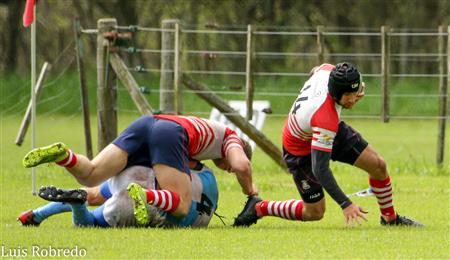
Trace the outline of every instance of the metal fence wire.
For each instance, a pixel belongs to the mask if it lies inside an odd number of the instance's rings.
[[[254,25],[251,32],[252,46],[248,49],[249,27],[237,26],[221,29],[205,29],[197,25],[182,25],[178,20],[170,20],[168,26],[159,28],[136,26],[115,26],[118,31],[134,32],[135,36],[134,45],[120,48],[122,56],[129,57],[139,54],[139,59],[124,58],[134,64],[128,64],[129,70],[135,73],[149,73],[147,82],[153,81],[162,73],[172,73],[177,70],[205,83],[212,91],[226,99],[246,99],[246,78],[251,77],[254,88],[254,97],[270,100],[274,107],[274,113],[268,116],[285,116],[290,105],[287,99],[294,99],[312,67],[324,62],[333,63],[348,61],[357,65],[369,87],[366,96],[367,102],[344,117],[370,118],[380,116],[386,119],[393,118],[430,119],[445,118],[446,114],[440,113],[438,104],[449,95],[441,85],[447,83],[448,39],[448,31],[441,27],[436,29],[422,30],[383,27],[379,29],[369,28],[342,30],[320,26],[299,31],[294,31],[289,28],[261,29]],[[163,34],[172,39],[179,33],[180,40],[178,68],[173,68],[175,62],[168,68],[161,68],[161,58],[164,54],[172,60],[175,55],[175,48],[172,42],[169,46],[162,46]],[[193,92],[181,87],[184,102],[183,113],[208,113],[209,106],[190,106],[189,96],[196,96]],[[160,84],[152,84],[149,91],[153,93],[160,93]],[[252,58],[251,72],[246,67],[249,54]],[[84,33],[97,33],[96,30],[88,29]],[[175,24],[179,25],[179,31],[175,30]],[[417,105],[419,99],[422,106]]]
[[[285,117],[295,97],[308,77],[312,68],[324,62],[334,64],[344,61],[354,63],[362,74],[367,87],[364,102],[359,102],[357,108],[350,113],[344,112],[342,116],[350,118],[378,118],[387,123],[391,118],[412,119],[438,119],[440,139],[437,144],[443,144],[445,133],[445,120],[450,119],[447,115],[449,94],[447,88],[450,71],[449,39],[450,27],[439,26],[436,30],[415,30],[383,26],[379,29],[355,28],[351,29],[327,28],[323,26],[301,30],[292,30],[292,28],[274,28],[266,29],[251,25],[244,27],[201,28],[201,26],[183,25],[178,19],[163,20],[161,28],[153,28],[138,26],[117,26],[116,19],[105,19],[105,24],[109,23],[109,31],[127,32],[133,35],[128,45],[113,46],[120,54],[125,63],[121,66],[127,73],[131,72],[138,81],[147,85],[138,88],[144,93],[150,93],[150,102],[155,108],[157,103],[164,113],[202,114],[210,114],[211,108],[206,101],[197,97],[198,93],[188,88],[200,89],[214,94],[225,100],[246,100],[248,108],[254,99],[271,101],[270,117]],[[105,27],[99,27],[97,37],[98,43],[104,42]],[[185,75],[202,84],[195,86],[188,84]],[[93,34],[97,31],[89,29],[82,32]],[[119,108],[129,112],[129,108]],[[182,79],[187,86],[183,88]],[[103,45],[96,49],[104,49]],[[247,119],[252,117],[247,113]]]

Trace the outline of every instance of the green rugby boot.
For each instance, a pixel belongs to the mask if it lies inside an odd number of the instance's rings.
[[[150,222],[147,209],[146,205],[147,203],[147,197],[145,192],[143,188],[139,185],[135,183],[130,183],[127,188],[128,193],[133,202],[134,210],[134,215],[139,225],[144,226],[145,226]]]
[[[65,144],[60,142],[47,146],[33,149],[25,155],[22,162],[24,167],[28,168],[33,167],[45,163],[56,162],[60,161],[64,159],[68,156],[68,152]]]

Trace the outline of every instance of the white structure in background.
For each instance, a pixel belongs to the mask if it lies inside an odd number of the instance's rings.
[[[265,121],[266,117],[266,111],[270,110],[270,102],[266,100],[260,100],[258,101],[253,101],[253,114],[252,119],[250,122],[257,130],[261,131]],[[255,141],[253,141],[231,122],[220,112],[215,108],[213,108],[210,116],[210,120],[219,122],[223,123],[232,129],[237,133],[239,137],[243,138],[245,140],[249,141],[253,151],[256,147]],[[232,108],[239,112],[240,115],[245,118],[247,113],[246,101],[240,101],[232,100],[227,102]]]

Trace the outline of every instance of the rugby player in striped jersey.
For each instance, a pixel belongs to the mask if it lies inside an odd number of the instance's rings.
[[[323,64],[313,69],[310,77],[303,86],[289,113],[282,132],[283,157],[303,200],[271,201],[262,201],[258,198],[248,201],[244,209],[235,221],[236,226],[247,226],[256,223],[257,219],[264,216],[275,216],[287,219],[306,221],[314,221],[322,219],[325,212],[325,206],[324,189],[342,209],[344,217],[349,226],[366,220],[366,213],[363,209],[348,198],[338,185],[329,166],[330,159],[355,166],[367,172],[369,177],[369,183],[377,199],[381,215],[380,221],[382,225],[392,225],[423,226],[419,222],[398,214],[394,208],[392,186],[385,161],[365,139],[355,130],[340,119],[341,109],[351,109],[364,95],[365,86],[356,67],[350,63],[344,62],[336,65],[328,64]]]
[[[189,168],[189,160],[204,160],[211,159],[219,168],[235,173],[244,194],[248,196],[256,196],[258,192],[252,180],[252,167],[249,159],[251,150],[248,145],[239,138],[233,130],[220,123],[201,118],[188,116],[158,115],[156,116],[143,116],[135,121],[126,129],[110,144],[106,147],[92,160],[80,154],[75,154],[62,143],[57,143],[49,146],[34,149],[25,155],[23,162],[24,167],[34,167],[43,163],[54,162],[66,168],[77,180],[81,184],[88,187],[96,186],[111,177],[115,176],[124,169],[136,165],[151,167],[155,173],[158,189],[143,190],[140,186],[131,184],[129,188],[129,194],[135,203],[135,211],[138,222],[144,226],[148,220],[145,204],[150,204],[158,207],[174,216],[182,218],[188,215],[191,207],[192,195],[191,179]],[[167,199],[167,203],[159,205],[163,196]]]

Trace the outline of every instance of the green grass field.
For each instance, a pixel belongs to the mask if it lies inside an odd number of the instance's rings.
[[[218,218],[214,217],[208,229],[139,229],[135,228],[117,229],[78,228],[72,227],[70,214],[59,215],[50,219],[37,228],[26,228],[19,225],[16,218],[21,211],[43,205],[45,201],[31,195],[31,170],[21,167],[21,159],[30,147],[30,131],[22,148],[13,144],[22,118],[2,115],[0,132],[1,140],[0,222],[1,244],[5,250],[27,248],[31,257],[31,246],[67,248],[84,248],[89,259],[188,258],[219,258],[252,259],[273,258],[320,259],[327,258],[350,259],[360,258],[381,259],[408,259],[415,258],[450,259],[450,199],[449,195],[450,179],[450,135],[447,131],[446,158],[443,169],[438,169],[435,165],[437,134],[437,123],[431,120],[417,121],[395,120],[386,125],[376,120],[347,121],[362,133],[365,137],[387,160],[394,188],[394,203],[399,213],[410,216],[424,223],[427,227],[420,229],[379,226],[379,211],[374,197],[358,198],[353,200],[369,211],[369,221],[356,228],[346,228],[340,208],[328,197],[327,211],[323,220],[309,223],[289,221],[270,217],[260,220],[258,224],[247,229],[230,227],[234,217],[241,210],[246,199],[240,190],[234,176],[216,170],[220,193],[218,214],[226,216],[227,227],[223,225]],[[261,197],[269,199],[282,200],[300,197],[289,174],[284,173],[258,149],[253,162],[255,183],[259,186]],[[57,141],[63,141],[78,152],[84,153],[84,141],[81,117],[51,116],[37,119],[37,145],[42,146]],[[332,164],[335,176],[345,192],[350,193],[368,187],[367,176],[360,170],[344,165]],[[60,167],[43,165],[37,168],[37,186],[53,184],[68,188],[78,186],[75,180]],[[268,118],[263,132],[277,144],[280,144],[282,119]],[[135,117],[120,115],[119,130],[123,130]],[[93,129],[96,136],[95,123]]]
[[[391,105],[390,112],[392,116],[437,116],[439,100],[434,95],[438,94],[438,79],[390,79],[390,101]],[[72,115],[76,111],[80,111],[80,93],[77,73],[66,73],[59,77],[57,68],[46,78],[46,84],[38,103],[38,113],[60,113]],[[305,77],[255,77],[255,100],[267,100],[271,102],[271,107],[274,114],[283,115],[289,110],[301,86],[306,79]],[[0,73],[0,82],[2,83],[0,105],[0,111],[4,111],[8,114],[23,111],[27,105],[30,98],[29,81],[29,76],[15,73]],[[245,82],[243,78],[217,77],[210,77],[193,77],[193,79],[206,85],[212,90],[221,92],[217,94],[226,100],[245,100]],[[367,87],[366,92],[367,96],[351,111],[350,115],[364,115],[376,116],[380,114],[381,107],[380,94],[380,81],[372,78],[366,78]],[[159,76],[152,74],[140,74],[133,74],[140,85],[146,87],[149,91],[146,98],[153,108],[159,108]],[[211,109],[210,105],[183,86],[183,112],[190,114],[200,112],[208,114]],[[132,101],[124,86],[119,85],[118,92],[118,109],[124,111],[136,110]],[[91,112],[95,112],[96,98],[96,73],[87,73],[87,83],[89,92]],[[55,106],[54,100],[65,101]],[[407,94],[414,96],[398,96]],[[292,96],[283,96],[288,94]],[[281,96],[277,94],[285,94]]]

